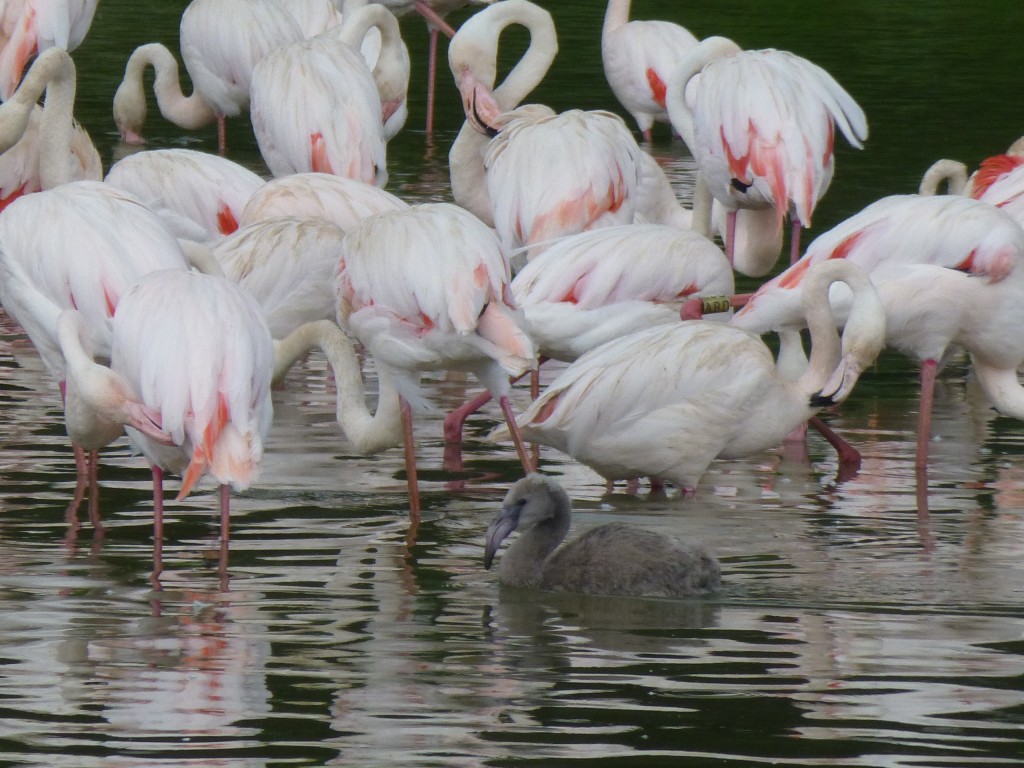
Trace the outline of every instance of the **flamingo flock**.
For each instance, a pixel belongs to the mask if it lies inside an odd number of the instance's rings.
[[[887,345],[914,357],[922,368],[917,468],[927,468],[932,388],[948,356],[966,350],[984,394],[1000,412],[1024,420],[1024,342],[1012,329],[1024,319],[1024,153],[1017,143],[976,170],[945,159],[927,171],[919,194],[887,196],[801,247],[801,233],[836,175],[835,132],[859,150],[868,142],[868,116],[831,73],[792,52],[744,49],[722,36],[699,39],[676,20],[630,20],[630,0],[609,0],[600,38],[603,72],[618,103],[588,110],[527,103],[559,53],[552,14],[528,0],[482,1],[455,30],[443,18],[466,3],[449,0],[371,3],[348,0],[192,0],[181,16],[180,54],[192,91],[183,94],[176,55],[160,43],[143,44],[125,60],[123,82],[111,84],[112,126],[126,145],[145,145],[144,70],[155,68],[154,96],[162,117],[185,131],[217,123],[217,154],[184,148],[138,148],[104,171],[92,141],[74,120],[76,73],[72,53],[88,31],[98,0],[10,0],[0,8],[0,304],[28,335],[60,389],[79,478],[73,508],[87,495],[91,521],[99,528],[98,451],[125,434],[153,471],[154,576],[162,567],[165,472],[182,476],[178,500],[208,478],[220,489],[222,570],[227,562],[231,494],[257,483],[273,409],[271,393],[300,355],[323,353],[335,373],[339,432],[360,453],[403,447],[412,539],[422,511],[417,464],[418,413],[433,406],[422,376],[433,371],[471,371],[486,390],[445,418],[446,470],[461,468],[462,423],[493,396],[504,420],[489,438],[512,443],[525,477],[538,471],[541,444],[635,490],[643,478],[694,497],[711,461],[753,455],[798,436],[820,410],[841,405]],[[450,147],[448,199],[413,205],[388,191],[387,141],[404,128],[411,62],[395,15],[413,11],[426,18],[431,34],[427,135],[445,98],[434,82],[438,32],[449,36],[450,103],[465,121]],[[693,156],[698,172],[692,200],[680,201],[649,150],[657,123],[668,125],[676,151]],[[223,124],[248,115],[264,164],[248,168],[230,159]],[[499,41],[507,28],[524,27],[529,43],[499,80]],[[749,295],[736,295],[735,274],[772,277]],[[367,406],[364,358],[377,369],[377,405]],[[547,358],[563,364],[543,391],[536,371]],[[841,461],[857,467],[857,449],[832,433]],[[789,265],[779,265],[786,219],[791,222]],[[759,336],[771,331],[781,337],[777,356]],[[514,385],[532,373],[529,395]]]

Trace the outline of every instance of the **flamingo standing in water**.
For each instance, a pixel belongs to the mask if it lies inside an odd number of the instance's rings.
[[[670,481],[688,494],[693,493],[702,474],[716,457],[736,458],[773,447],[821,407],[847,398],[862,370],[872,363],[884,344],[885,320],[877,295],[864,273],[850,264],[838,261],[821,265],[808,275],[803,307],[811,333],[811,357],[806,371],[796,381],[782,375],[765,343],[752,334],[728,325],[704,321],[664,324],[611,341],[588,352],[566,368],[517,421],[524,438],[557,448],[596,470],[610,482],[650,476],[654,482]],[[854,303],[840,343],[826,294],[834,281],[844,281],[854,292]],[[491,435],[495,440],[506,436],[501,428]]]
[[[283,339],[304,323],[323,319],[333,320],[336,314],[334,293],[332,287],[345,231],[326,219],[314,217],[300,218],[281,216],[246,225],[216,244],[212,252],[227,277],[240,285],[259,302],[274,339]]]
[[[181,55],[193,85],[192,95],[184,97],[178,78],[178,65],[172,53],[163,44],[151,43],[135,48],[126,65],[124,77],[115,94],[113,104],[114,120],[125,143],[142,143],[141,133],[147,112],[143,81],[144,72],[148,65],[155,68],[154,90],[161,115],[185,130],[194,130],[216,121],[219,154],[226,152],[225,119],[249,110],[252,69],[268,53],[281,45],[302,40],[303,32],[292,16],[273,0],[192,0],[182,14],[180,25]]]
[[[64,394],[68,374],[56,323],[62,309],[78,309],[84,329],[79,331],[83,348],[100,358],[109,359],[111,352],[111,319],[121,296],[147,271],[175,269],[185,273],[189,265],[180,245],[158,216],[128,194],[100,182],[80,181],[67,183],[17,199],[0,214],[0,301],[9,314],[22,326]],[[77,498],[84,484],[95,485],[96,450],[106,443],[91,436],[87,442],[88,454],[74,441],[82,435],[73,424],[69,424],[78,472]],[[75,410],[78,400],[65,401],[71,422],[84,418]]]
[[[981,387],[1000,412],[1024,419],[1024,393],[1016,383],[1016,370],[1024,360],[1024,338],[1017,331],[1024,323],[1024,231],[1008,214],[991,205],[960,196],[928,196],[907,195],[882,198],[814,240],[800,260],[757,290],[731,323],[754,332],[799,328],[802,324],[797,311],[809,271],[815,263],[840,260],[856,264],[866,272],[877,288],[886,312],[887,343],[921,362],[921,389],[915,466],[921,469],[927,467],[933,393],[936,374],[947,354],[958,346],[969,351]],[[848,299],[838,288],[831,297],[841,322]]]
[[[264,180],[252,171],[239,164],[220,156],[183,148],[142,151],[131,154],[116,162],[107,173],[105,181],[134,195],[156,211],[166,216],[180,237],[205,242],[213,242],[237,230],[242,212],[252,195],[264,185]]]
[[[401,399],[411,518],[418,520],[420,508],[412,427],[412,401],[420,400],[419,372],[430,370],[469,370],[498,398],[525,471],[531,471],[532,463],[516,429],[509,398],[509,376],[519,376],[537,365],[534,347],[508,302],[510,266],[493,232],[470,213],[450,203],[432,203],[366,217],[345,236],[336,282],[339,324],[350,330],[369,352],[379,368],[397,380]]]
[[[725,251],[732,260],[736,209],[743,208],[772,208],[776,216],[776,230],[788,214],[792,217],[791,262],[799,258],[799,229],[810,226],[814,208],[829,186],[834,172],[833,136],[836,124],[850,144],[860,149],[869,132],[865,115],[850,95],[822,68],[794,54],[776,50],[744,51],[727,38],[713,37],[701,41],[678,65],[672,75],[666,98],[672,125],[687,144],[698,165],[700,176],[714,198],[729,211]],[[692,109],[684,96],[689,82],[699,74],[700,80]]]
[[[76,70],[70,55],[58,48],[50,48],[35,60],[18,89],[0,108],[0,210],[22,195],[50,188],[66,181],[87,179],[98,180],[103,176],[99,154],[88,135],[73,119],[73,113],[76,89]],[[46,92],[45,107],[38,106],[37,101]]]
[[[631,0],[609,0],[604,19],[601,38],[601,52],[605,76],[616,98],[636,122],[645,142],[651,142],[653,122],[669,123],[666,103],[667,84],[675,66],[684,55],[698,43],[697,38],[683,26],[671,22],[658,20],[629,20]]]
[[[544,75],[558,48],[551,14],[525,0],[505,0],[474,15],[461,28],[449,48],[449,65],[462,96],[467,122],[451,150],[453,195],[460,204],[467,195],[466,187],[486,187],[492,221],[507,249],[523,248],[530,259],[539,254],[553,239],[589,229],[633,221],[644,167],[644,155],[621,118],[608,112],[572,110],[556,115],[548,108],[511,109]],[[530,47],[499,88],[494,88],[498,36],[510,24],[523,24],[531,33]],[[459,139],[471,128],[493,138],[484,145]],[[482,151],[483,175],[479,172]]]
[[[352,12],[342,25],[340,38],[331,31],[313,39],[279,47],[254,67],[251,90],[253,129],[266,164],[275,177],[304,172],[333,173],[383,187],[387,180],[385,123],[405,100],[408,80],[408,58],[394,15],[376,3]],[[381,30],[381,49],[372,72],[357,47],[370,26]]]
[[[245,490],[258,477],[265,439],[272,419],[271,380],[274,368],[274,344],[256,299],[228,279],[191,271],[166,270],[146,274],[121,299],[113,316],[110,370],[129,384],[147,407],[160,414],[162,431],[173,441],[171,446],[129,427],[129,438],[153,466],[154,512],[154,576],[162,571],[163,505],[163,475],[167,471],[183,474],[177,500],[185,498],[202,477],[210,474],[219,485],[222,567],[226,562],[229,534],[230,489]]]
[[[6,0],[0,6],[0,100],[7,100],[17,88],[26,63],[34,56],[38,55],[53,47],[69,52],[75,49],[82,43],[91,25],[98,0]]]
[[[445,17],[451,12],[470,4],[487,4],[494,0],[382,0],[382,4],[398,17],[411,12],[419,14],[427,23],[429,35],[429,49],[428,53],[426,121],[425,129],[428,137],[432,137],[435,104],[436,70],[439,33],[444,33],[449,39],[454,36],[455,30],[445,21]],[[353,0],[336,0],[343,4],[343,9],[351,4]]]
[[[679,322],[681,304],[689,297],[733,295],[733,272],[721,250],[706,238],[691,231],[655,224],[631,224],[598,229],[564,238],[522,268],[510,283],[515,304],[523,311],[524,327],[543,357],[570,362],[599,345],[655,325]],[[455,468],[465,419],[490,399],[488,391],[446,415],[444,426],[449,465]],[[534,398],[539,393],[539,376],[534,370],[531,381]]]

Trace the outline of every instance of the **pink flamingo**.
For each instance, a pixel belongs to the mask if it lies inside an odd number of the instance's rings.
[[[509,300],[510,266],[493,232],[466,210],[448,203],[432,203],[367,217],[350,229],[345,238],[336,282],[339,322],[365,346],[379,368],[397,380],[403,418],[406,464],[412,519],[418,519],[420,508],[412,427],[412,402],[421,398],[418,382],[421,370],[469,370],[498,398],[525,471],[530,471],[533,465],[517,432],[509,399],[509,376],[519,376],[537,364],[533,343],[522,329]]]
[[[303,32],[292,16],[272,0],[192,0],[182,14],[180,25],[180,45],[182,58],[193,84],[193,94],[184,97],[178,78],[178,65],[172,53],[160,43],[146,44],[135,49],[127,61],[124,77],[114,96],[113,109],[114,119],[123,140],[128,143],[142,143],[141,133],[147,110],[143,82],[143,73],[148,65],[155,68],[154,92],[161,115],[185,130],[195,130],[215,121],[217,125],[218,151],[222,156],[226,150],[225,118],[239,115],[249,108],[252,71],[258,61],[278,46],[303,40]]]
[[[213,246],[213,253],[225,275],[250,293],[260,304],[271,333],[275,339],[283,339],[304,323],[320,320],[333,320],[336,314],[333,281],[345,232],[332,222],[318,217],[300,218],[281,216],[246,225]]]
[[[631,0],[609,0],[604,19],[601,38],[601,52],[605,76],[616,98],[637,123],[645,142],[651,142],[653,122],[669,123],[666,103],[667,84],[674,68],[681,58],[698,43],[697,38],[683,26],[671,22],[658,20],[629,20]]]
[[[175,228],[179,236],[203,242],[213,242],[235,231],[245,206],[252,195],[264,185],[264,180],[252,171],[239,164],[220,156],[182,148],[143,151],[128,155],[112,165],[105,178],[107,183],[131,193],[179,226]]]
[[[1008,382],[1024,359],[1024,340],[1013,330],[1024,323],[1024,231],[1008,214],[989,204],[958,196],[926,196],[908,195],[882,198],[814,240],[800,260],[757,290],[731,323],[754,332],[799,328],[802,322],[797,313],[806,274],[815,263],[841,259],[861,266],[875,284],[886,310],[886,343],[919,360],[921,396],[915,466],[921,469],[927,466],[932,400],[936,374],[947,354],[957,346],[970,352],[979,383],[999,410],[1022,419],[1024,398]],[[838,317],[842,320],[846,298],[839,292],[832,294]]]
[[[70,52],[81,44],[90,28],[98,0],[6,0],[0,7],[0,100],[7,100],[18,86],[25,65],[32,57],[40,54],[53,47]]]
[[[80,181],[67,183],[17,199],[0,216],[0,303],[22,327],[64,392],[68,375],[56,321],[62,310],[77,309],[86,331],[79,331],[84,349],[107,360],[111,354],[112,317],[122,295],[147,271],[175,269],[185,273],[189,265],[179,244],[157,215],[128,194],[100,182]],[[85,441],[88,455],[75,440],[84,436],[74,425],[69,425],[78,472],[79,494],[83,483],[94,484],[97,449],[106,443],[90,435]],[[72,399],[69,419],[79,418]]]
[[[796,379],[782,375],[767,347],[758,337],[729,325],[704,321],[663,324],[619,338],[589,351],[567,367],[517,420],[523,438],[556,448],[597,471],[610,482],[650,476],[656,483],[668,481],[691,495],[708,465],[715,459],[746,456],[774,446],[821,407],[847,398],[859,375],[875,358],[884,344],[884,318],[879,300],[865,274],[847,262],[824,263],[808,274],[803,310],[812,334],[809,367]],[[828,288],[835,281],[845,282],[854,292],[854,302],[840,342],[828,304]],[[491,438],[502,439],[505,430],[497,429]]]
[[[667,103],[672,125],[686,142],[697,163],[701,178],[715,199],[729,212],[725,251],[731,258],[736,209],[743,208],[774,208],[778,230],[785,216],[792,214],[791,262],[799,256],[799,228],[810,226],[814,208],[829,187],[834,171],[833,137],[836,124],[852,146],[860,148],[868,133],[866,116],[850,95],[822,68],[791,53],[776,50],[744,51],[727,38],[714,37],[703,40],[679,63],[670,80]],[[687,86],[699,73],[700,79],[691,109],[684,97]]]
[[[376,186],[340,176],[320,173],[299,173],[271,180],[253,194],[243,211],[239,224],[243,226],[277,216],[312,217],[325,218],[345,230],[368,215],[409,207],[403,200]]]
[[[110,370],[129,384],[147,407],[160,414],[162,431],[171,438],[171,446],[129,427],[128,436],[153,466],[154,512],[154,577],[162,571],[163,505],[163,476],[166,470],[183,474],[177,500],[185,498],[204,475],[211,475],[219,486],[222,565],[225,561],[229,540],[230,489],[245,490],[257,479],[272,414],[270,382],[274,368],[273,342],[259,306],[249,294],[229,280],[192,271],[166,270],[146,274],[122,297],[113,316]]]
[[[271,173],[278,177],[301,172],[327,172],[382,186],[387,181],[385,125],[404,100],[408,81],[408,59],[394,15],[376,3],[352,12],[342,25],[340,38],[330,32],[313,39],[279,47],[255,66],[251,85],[253,129],[262,155]],[[382,47],[372,71],[356,47],[370,27],[381,29]]]
[[[472,142],[453,147],[451,157],[466,162],[466,183],[486,186],[492,220],[506,248],[525,250],[529,259],[539,254],[553,239],[589,229],[634,221],[644,163],[642,152],[622,119],[610,112],[573,110],[554,115],[548,108],[509,111],[541,79],[558,48],[551,14],[525,0],[504,0],[476,14],[463,24],[449,48],[449,64],[462,97],[468,125],[491,138],[483,151],[483,176],[479,169],[479,151],[474,157]],[[498,37],[511,24],[523,24],[531,32],[529,49],[499,87],[494,89]],[[453,161],[453,192],[460,203],[464,188],[457,180]]]
[[[49,188],[70,180],[90,179],[97,180],[103,175],[99,154],[88,135],[72,118],[76,88],[76,72],[73,60],[60,48],[51,48],[42,53],[33,63],[17,91],[0,106],[0,210],[22,195]],[[45,91],[46,97],[44,108],[36,103]]]
[[[612,340],[655,325],[679,322],[680,305],[689,297],[733,294],[733,272],[721,250],[706,238],[691,231],[658,224],[631,224],[598,229],[564,238],[522,268],[511,282],[512,297],[523,313],[524,326],[543,358],[572,362],[586,352]],[[446,415],[444,427],[449,466],[457,467],[464,420],[490,400],[490,392],[486,392]],[[531,379],[534,398],[539,390],[539,379],[535,371]]]

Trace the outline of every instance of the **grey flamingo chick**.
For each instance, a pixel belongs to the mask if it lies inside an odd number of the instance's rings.
[[[504,553],[499,569],[499,579],[503,585],[583,594],[664,597],[685,597],[706,594],[720,588],[721,570],[717,559],[702,546],[684,543],[674,538],[621,523],[609,523],[590,530],[559,549],[570,527],[571,505],[568,495],[555,479],[532,472],[514,484],[505,497],[501,511],[487,530],[484,564],[489,569],[502,541],[518,528],[522,532]]]

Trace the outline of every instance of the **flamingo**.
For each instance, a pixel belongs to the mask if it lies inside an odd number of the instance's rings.
[[[185,130],[195,130],[215,121],[217,125],[218,151],[222,156],[226,150],[225,118],[238,115],[249,108],[251,79],[254,66],[268,53],[281,45],[302,40],[302,30],[290,14],[272,0],[192,0],[182,14],[180,25],[180,45],[182,58],[193,84],[193,94],[184,97],[178,78],[178,65],[172,53],[163,44],[151,43],[136,48],[128,59],[123,80],[115,93],[113,104],[114,119],[123,141],[134,144],[142,143],[141,132],[147,112],[142,75],[148,65],[155,68],[154,90],[161,115]]]
[[[229,279],[186,270],[164,270],[145,274],[121,299],[113,316],[110,370],[129,384],[147,407],[160,414],[162,430],[174,443],[169,446],[129,426],[129,438],[152,464],[154,497],[154,577],[162,571],[163,507],[163,474],[168,471],[183,474],[177,500],[185,498],[200,479],[209,474],[219,485],[221,552],[226,556],[229,540],[230,489],[246,490],[257,478],[272,414],[270,381],[274,368],[273,340],[256,300]]]
[[[333,320],[335,316],[335,298],[332,286],[345,231],[326,219],[282,216],[247,225],[215,244],[213,253],[227,277],[238,284],[256,298],[262,309],[272,336],[276,339],[282,339],[303,324],[321,319]]]
[[[242,212],[249,199],[266,182],[255,173],[241,165],[218,155],[182,148],[143,151],[129,155],[116,162],[107,173],[105,181],[136,196],[152,208],[182,226],[179,236],[204,242],[213,242],[237,230]]]
[[[601,38],[601,52],[605,76],[616,98],[636,122],[645,142],[651,143],[653,122],[669,123],[666,101],[667,85],[675,64],[698,43],[697,38],[683,26],[668,21],[652,20],[629,20],[631,0],[609,0],[604,19]]]
[[[90,28],[98,0],[6,0],[0,8],[0,100],[7,100],[18,86],[24,68],[29,59],[54,47],[70,52],[81,44]]]
[[[483,133],[492,136],[483,153],[483,164],[493,223],[507,249],[525,249],[528,260],[540,254],[553,238],[603,226],[634,221],[644,155],[621,118],[609,112],[572,110],[560,114],[514,111],[508,114],[505,105],[490,92],[494,79],[497,39],[502,29],[516,22],[525,25],[531,34],[530,48],[502,85],[512,82],[515,88],[502,90],[502,99],[537,80],[543,63],[551,60],[558,46],[550,14],[525,0],[506,0],[474,15],[463,25],[449,49],[449,62],[464,103],[467,122]],[[453,170],[453,191],[458,202],[460,195]],[[466,158],[476,165],[479,156]],[[459,156],[453,145],[452,156]]]
[[[669,481],[692,495],[701,476],[715,457],[732,458],[748,455],[776,445],[794,428],[823,406],[846,399],[862,370],[873,362],[884,343],[885,321],[879,300],[865,274],[849,263],[838,261],[820,265],[807,275],[808,286],[802,307],[811,331],[811,355],[807,370],[795,381],[782,376],[765,344],[751,333],[725,324],[702,321],[659,325],[601,345],[569,365],[518,420],[523,438],[552,446],[596,470],[609,481],[650,476],[656,482]],[[827,302],[828,287],[837,280],[851,286],[855,299],[840,343]],[[505,436],[501,428],[491,435],[496,440]]]
[[[333,4],[332,0],[275,0],[281,7],[291,15],[302,31],[303,36],[308,39],[340,26],[344,21],[342,11]]]
[[[71,57],[60,48],[49,48],[35,60],[18,89],[0,108],[0,211],[19,196],[55,186],[70,180],[89,179],[98,180],[103,175],[99,154],[88,135],[72,118],[76,88],[76,70]],[[42,108],[36,103],[45,90],[47,104]]]
[[[128,194],[100,182],[75,181],[19,198],[0,214],[0,302],[25,331],[64,394],[67,371],[56,324],[61,310],[77,309],[88,332],[81,345],[102,359],[111,358],[111,318],[122,295],[145,273],[156,270],[188,270],[188,260],[177,241],[158,216]],[[73,426],[70,431],[80,482],[95,473],[95,456],[88,457],[74,441],[78,434]],[[100,447],[91,441],[90,450]]]
[[[299,173],[271,180],[253,194],[243,211],[239,223],[243,226],[279,216],[312,217],[326,218],[344,230],[348,229],[361,219],[372,214],[407,208],[407,204],[398,197],[375,186],[343,177],[320,173]]]
[[[518,376],[537,365],[534,345],[520,326],[518,316],[507,301],[510,265],[493,232],[470,213],[450,203],[427,203],[367,217],[350,229],[344,240],[336,284],[339,324],[350,331],[364,345],[378,366],[398,380],[402,411],[411,518],[418,519],[420,509],[412,428],[411,400],[420,398],[418,383],[420,372],[428,370],[469,370],[497,397],[525,471],[532,469],[530,459],[518,435],[509,399],[509,376]]]
[[[757,290],[731,323],[754,332],[798,328],[802,324],[796,311],[806,277],[813,265],[828,261],[850,261],[865,270],[877,288],[886,312],[886,343],[919,360],[921,397],[915,464],[920,470],[927,466],[933,391],[936,374],[947,354],[957,346],[968,350],[979,382],[998,410],[1018,418],[1024,417],[1023,399],[1007,383],[1024,359],[1024,341],[1015,330],[1024,320],[1024,231],[1008,214],[991,205],[960,196],[899,195],[882,198],[814,240],[800,260]],[[841,321],[847,300],[836,290],[831,298]]]
[[[799,228],[810,226],[814,208],[829,186],[834,172],[833,139],[836,124],[851,145],[860,149],[869,132],[865,115],[850,95],[822,68],[794,54],[779,50],[742,51],[733,41],[715,36],[701,41],[676,67],[670,80],[666,102],[673,127],[685,140],[698,165],[700,176],[714,197],[729,213],[725,249],[731,260],[735,211],[740,208],[774,208],[777,230],[788,213],[792,215],[791,262],[800,255]],[[689,82],[700,73],[692,110],[684,97]]]
[[[983,186],[988,187],[1019,165],[1020,158],[1024,157],[1024,137],[1015,140],[1003,155],[996,155],[986,159],[979,166],[979,171],[969,176],[967,166],[962,162],[950,159],[941,159],[932,164],[926,171],[919,186],[919,193],[923,195],[934,195],[939,193],[939,188],[945,184],[948,194],[962,194],[979,199],[973,192],[975,179],[984,176]],[[981,167],[987,165],[985,173],[981,175]],[[994,200],[985,200],[997,204]]]
[[[721,250],[706,238],[691,231],[659,224],[629,224],[598,229],[564,238],[522,268],[511,282],[512,298],[523,313],[523,326],[544,358],[570,362],[606,342],[655,325],[679,322],[681,304],[689,297],[731,295],[734,290],[733,272]],[[458,451],[465,419],[490,399],[488,391],[446,415],[444,423],[445,438],[453,456]],[[535,398],[540,387],[537,372],[532,373],[532,388]]]
[[[98,503],[98,451],[122,436],[127,425],[158,443],[169,445],[172,439],[160,429],[160,414],[142,402],[130,384],[104,366],[96,365],[88,328],[81,313],[74,309],[64,309],[56,318],[57,338],[65,366],[66,376],[64,391],[64,420],[68,435],[81,454],[76,453],[77,476],[75,498],[68,510],[75,509],[87,494],[89,501],[89,517],[97,531],[102,531]],[[49,311],[55,311],[57,307],[50,305]]]
[[[425,130],[428,137],[432,136],[436,94],[436,65],[439,33],[443,32],[449,39],[454,36],[455,30],[445,21],[445,17],[451,12],[470,4],[488,4],[494,0],[438,0],[382,0],[381,4],[388,8],[394,15],[401,16],[411,12],[419,14],[427,23],[429,35],[426,106],[426,119]],[[349,5],[353,0],[341,0],[344,6]]]
[[[311,171],[333,173],[383,187],[387,180],[385,123],[405,100],[408,78],[407,56],[394,16],[380,5],[370,5],[351,13],[342,26],[340,39],[330,32],[313,39],[280,47],[268,55],[254,68],[251,88],[253,129],[265,162],[274,176]],[[376,79],[356,47],[370,25],[381,29],[382,45],[375,67]],[[382,103],[380,87],[387,99]]]

